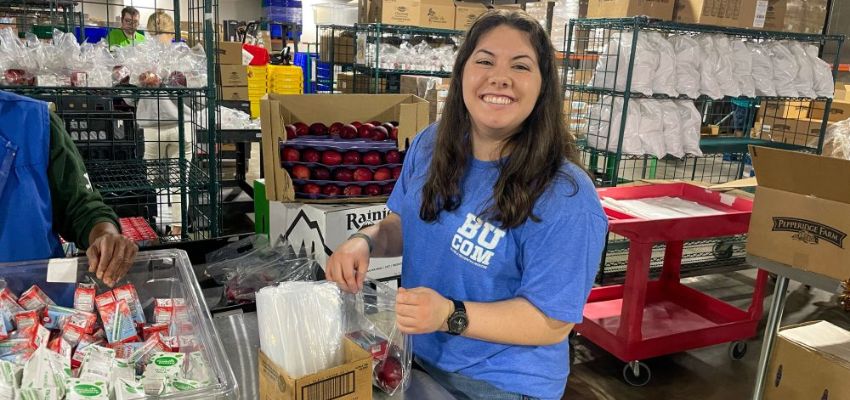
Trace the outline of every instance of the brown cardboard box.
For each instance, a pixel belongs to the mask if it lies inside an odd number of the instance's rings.
[[[224,65],[242,65],[242,42],[225,42],[219,41],[217,44],[217,63]]]
[[[341,72],[337,74],[336,81],[336,90],[342,93],[350,94],[354,92],[354,80],[353,73],[349,72]]]
[[[240,86],[226,87],[222,86],[224,87],[219,87],[219,100],[249,100],[248,86]]]
[[[766,376],[764,400],[850,399],[850,359],[847,349],[850,348],[850,332],[824,321],[813,321],[781,328],[770,359],[770,365]]]
[[[850,278],[850,243],[845,243],[850,227],[850,161],[798,152],[751,146],[750,151],[759,184],[752,213],[748,237],[747,250],[752,255],[765,258],[803,270],[842,280]]]
[[[838,122],[850,118],[850,101],[846,100],[833,100],[829,113],[828,121]],[[813,107],[810,111],[811,117],[815,119],[823,119],[825,110],[822,104],[820,107]]]
[[[587,8],[587,18],[594,18],[619,17],[626,17],[643,15],[664,20],[671,20],[673,16],[674,0],[589,0]]]
[[[219,65],[218,67],[219,73],[217,81],[220,86],[248,86],[248,78],[247,67],[240,65]]]
[[[769,116],[762,119],[761,132],[762,132],[761,139],[801,146],[805,146],[816,145],[822,126],[822,120],[818,119],[798,118],[780,118]]]
[[[798,118],[806,118],[811,104],[809,101],[790,101],[786,102],[770,101],[762,101],[758,115],[764,118],[768,117],[785,118],[795,119]]]
[[[767,4],[766,0],[676,0],[672,19],[677,22],[732,27],[763,27]]]
[[[419,26],[421,21],[421,16],[422,4],[420,0],[371,0],[369,15],[370,22],[377,22],[386,24],[407,25]]]
[[[764,29],[774,31],[819,34],[823,33],[824,25],[826,21],[827,0],[766,0],[768,4],[765,19]]]
[[[262,143],[265,155],[263,168],[267,187],[267,199],[278,201],[294,201],[294,190],[291,179],[281,166],[279,143],[284,142],[286,137],[284,125],[299,121],[307,123],[322,122],[328,125],[340,121],[376,121],[399,121],[398,146],[400,150],[406,149],[413,137],[428,125],[428,103],[423,99],[412,95],[398,94],[349,94],[327,95],[321,94],[299,95],[288,95],[268,94],[261,102]],[[365,197],[364,202],[371,201]]]
[[[850,100],[850,84],[842,82],[835,82],[834,100]]]
[[[455,14],[454,29],[464,31],[468,30],[481,14],[487,11],[486,7],[480,3],[457,1],[455,4]]]
[[[441,118],[447,97],[450,84],[450,78],[445,78],[440,81],[433,81],[429,83],[433,84],[427,88],[424,97],[429,103],[429,121],[432,123]]]
[[[455,17],[455,8],[453,0],[421,0],[421,14],[419,20],[422,27],[441,29],[454,29]]]
[[[344,364],[315,373],[298,378],[294,378],[259,350],[259,394],[261,400],[307,400],[320,399],[357,400],[372,400],[372,375],[371,371],[372,355],[347,338],[344,341]]]
[[[350,64],[354,63],[355,49],[354,37],[352,32],[337,32],[332,36],[330,30],[326,30],[319,39],[319,56],[320,60],[326,62],[343,63]]]

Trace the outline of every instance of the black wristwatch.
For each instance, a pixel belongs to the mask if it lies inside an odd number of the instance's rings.
[[[458,300],[450,299],[454,305],[454,312],[449,317],[447,321],[448,333],[452,335],[460,335],[467,329],[469,322],[464,303]]]

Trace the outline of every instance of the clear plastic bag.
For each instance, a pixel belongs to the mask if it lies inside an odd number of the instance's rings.
[[[824,139],[822,155],[832,157],[850,160],[850,119],[845,119],[834,124],[828,127]],[[814,138],[815,142],[818,138]]]
[[[684,153],[696,156],[702,156],[703,154],[699,145],[700,140],[701,114],[696,108],[693,101],[682,100],[675,102],[678,108],[681,126],[681,131],[680,129],[682,148]]]
[[[676,57],[676,52],[673,45],[665,36],[658,32],[647,32],[644,33],[649,41],[654,45],[659,57],[658,66],[654,73],[652,89],[654,93],[659,93],[674,97],[679,95],[676,88],[677,84],[677,77],[676,70],[677,66]]]
[[[634,107],[639,107],[640,111],[640,118],[639,133],[642,149],[642,153],[652,155],[660,159],[666,155],[664,137],[663,133],[664,129],[664,117],[659,100],[651,99],[640,99],[638,100],[632,100]]]
[[[694,99],[698,97],[700,93],[700,71],[702,55],[700,45],[694,39],[689,36],[683,35],[674,35],[669,40],[673,46],[676,56],[676,91],[689,97]]]
[[[746,44],[752,55],[752,75],[755,86],[755,91],[757,96],[761,96],[776,97],[776,91],[773,78],[774,74],[773,67],[773,61],[768,50],[761,43],[747,42]]]
[[[670,100],[661,100],[660,105],[663,115],[663,135],[666,153],[676,158],[682,158],[685,154],[682,144],[682,140],[680,132],[683,128],[681,124],[678,107],[674,101]]]
[[[787,47],[792,53],[796,60],[798,68],[794,84],[799,96],[809,98],[816,98],[817,96],[814,87],[814,78],[812,65],[806,52],[801,43],[794,41],[788,42]]]
[[[799,68],[795,57],[787,47],[782,42],[774,41],[767,44],[767,47],[771,55],[773,66],[773,76],[774,84],[778,96],[787,97],[798,97],[798,93],[795,82]]]
[[[732,40],[731,45],[733,54],[734,66],[734,75],[738,85],[741,95],[747,97],[751,98],[756,96],[755,83],[753,77],[753,57],[751,52],[743,41],[737,40]]]
[[[700,45],[701,53],[702,57],[700,67],[700,93],[716,100],[722,99],[724,95],[723,91],[718,80],[718,76],[720,63],[720,59],[713,39],[711,35],[701,35],[696,39]]]
[[[412,345],[409,336],[398,331],[395,318],[395,300],[397,292],[385,284],[367,279],[361,291],[356,294],[343,293],[344,325],[347,337],[372,354],[373,384],[386,393],[391,395],[400,390],[404,391],[409,385],[412,372]]]
[[[624,101],[622,97],[603,96],[599,102],[590,107],[591,128],[588,133],[588,145],[599,150],[617,152],[622,121]],[[622,149],[622,154],[628,154],[643,155],[643,149],[639,133],[641,113],[639,105],[631,101],[627,111],[626,126],[623,130]]]
[[[806,53],[811,63],[813,69],[814,85],[815,94],[819,97],[825,97],[832,98],[834,95],[834,84],[831,65],[818,57],[818,48],[812,44],[805,47]]]
[[[598,59],[591,86],[621,91],[625,91],[626,87],[632,48],[633,32],[624,32],[618,37],[612,38]],[[652,96],[653,79],[659,60],[659,56],[652,42],[644,35],[638,35],[637,47],[632,71],[630,91]]]
[[[718,56],[717,73],[717,78],[722,92],[725,96],[736,97],[741,96],[741,92],[734,74],[735,61],[730,39],[726,34],[717,34],[713,39]]]
[[[3,65],[4,71],[4,85],[11,86],[32,86],[36,85],[36,74],[38,70],[37,52],[28,50],[23,41],[19,39],[14,31],[10,28],[0,29],[0,65]]]

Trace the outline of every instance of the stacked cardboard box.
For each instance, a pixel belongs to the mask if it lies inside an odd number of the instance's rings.
[[[401,75],[400,93],[405,94],[413,94],[423,98],[429,102],[429,121],[433,122],[440,118],[447,95],[451,79],[438,77],[413,75]]]
[[[765,24],[768,2],[764,0],[676,0],[672,19],[677,22],[731,27],[763,29]]]
[[[673,16],[674,0],[589,0],[588,4],[587,13],[587,18],[599,18],[626,17],[643,15],[664,20],[671,20]]]
[[[770,0],[767,8],[764,29],[773,31],[794,32],[816,34],[821,34],[825,25],[827,12],[827,0]]]
[[[355,44],[353,32],[345,31],[332,32],[327,29],[320,38],[319,49],[319,59],[324,62],[344,63],[349,64],[354,63],[355,51]]]
[[[470,1],[434,0],[358,0],[359,23],[379,23],[397,25],[406,25],[438,29],[467,30],[471,25],[487,8],[479,2]],[[500,5],[495,8],[519,8],[519,5]]]
[[[218,71],[217,80],[219,84],[219,100],[249,100],[248,91],[248,82],[247,69],[242,63],[242,44],[238,42],[218,42],[217,71]]]

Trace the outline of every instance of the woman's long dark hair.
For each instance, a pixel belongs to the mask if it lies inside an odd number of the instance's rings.
[[[516,134],[510,137],[502,149],[499,178],[494,185],[494,200],[483,213],[482,218],[499,223],[504,230],[523,224],[529,218],[540,221],[533,213],[534,204],[559,174],[565,159],[578,164],[578,152],[575,142],[567,132],[563,114],[563,96],[555,61],[554,49],[542,26],[522,11],[504,10],[492,10],[485,13],[472,25],[459,49],[453,70],[452,79],[439,125],[427,182],[424,186],[420,216],[424,221],[435,221],[442,210],[451,211],[459,207],[462,195],[460,188],[472,150],[470,136],[471,122],[463,97],[462,79],[465,65],[483,35],[495,28],[504,25],[526,32],[537,56],[542,79],[540,94],[533,109]]]

